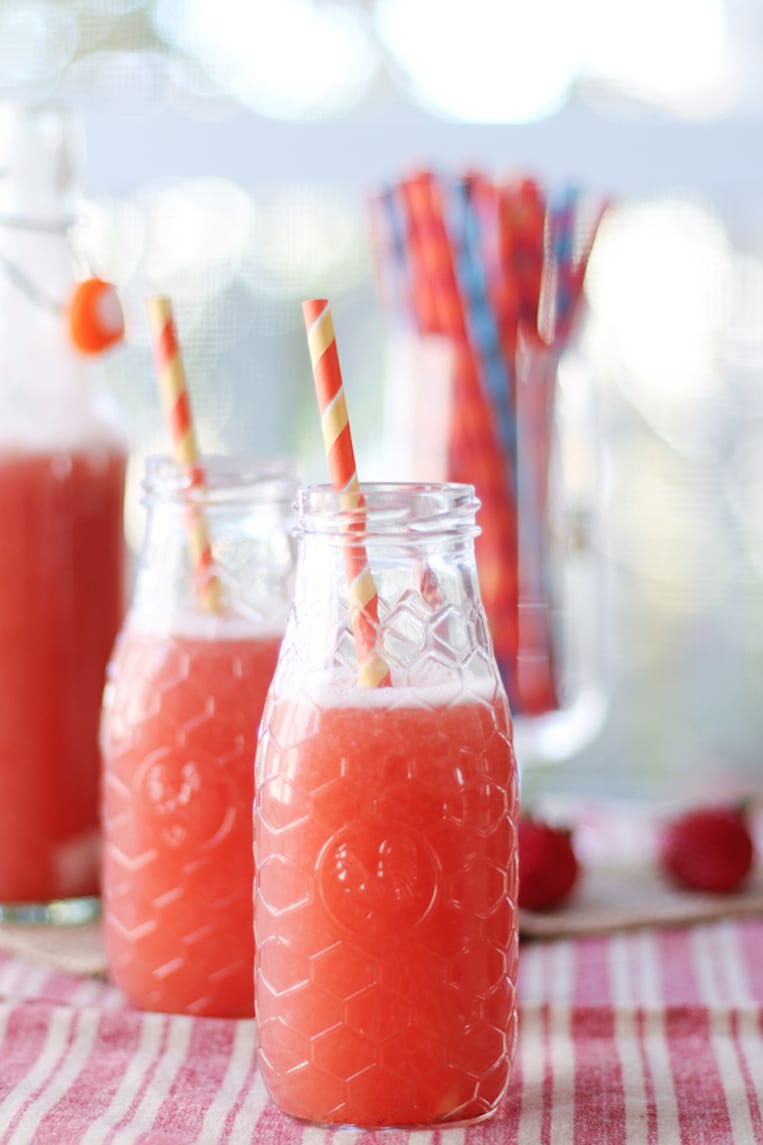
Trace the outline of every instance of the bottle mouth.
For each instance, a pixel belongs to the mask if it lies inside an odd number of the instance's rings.
[[[142,502],[146,505],[161,503],[192,504],[209,507],[257,502],[272,504],[283,503],[284,507],[292,508],[298,484],[298,467],[296,461],[288,457],[260,458],[212,454],[205,457],[199,464],[179,464],[169,455],[150,455],[145,460]]]
[[[348,533],[356,540],[360,534],[365,539],[379,538],[405,540],[441,537],[464,538],[476,536],[480,531],[475,520],[480,504],[472,485],[459,483],[363,483],[357,492],[337,492],[329,485],[309,485],[300,489],[298,500],[298,531],[304,534],[341,535],[346,542]]]

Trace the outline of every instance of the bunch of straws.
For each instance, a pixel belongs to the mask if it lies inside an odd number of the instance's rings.
[[[480,583],[497,657],[514,713],[532,715],[557,708],[560,703],[551,617],[552,596],[545,528],[548,506],[548,474],[553,440],[554,396],[558,359],[568,343],[581,307],[584,276],[605,203],[570,187],[546,195],[537,182],[527,178],[498,183],[477,172],[454,177],[423,171],[385,188],[371,198],[371,230],[382,302],[396,325],[408,330],[448,337],[454,349],[453,384],[447,453],[449,479],[473,484],[482,503],[478,556]]]

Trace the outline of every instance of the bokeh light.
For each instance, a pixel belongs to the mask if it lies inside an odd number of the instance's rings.
[[[717,368],[717,342],[728,316],[731,285],[731,251],[723,225],[711,207],[681,199],[628,205],[609,213],[589,271],[588,288],[600,330],[606,331],[607,348],[603,348],[618,386],[649,424],[674,447],[692,455],[703,450],[708,432],[707,410],[719,396],[721,381]]]
[[[359,9],[337,3],[316,4],[310,0],[280,0],[273,4],[254,4],[247,0],[188,0],[180,5],[173,0],[158,0],[153,17],[158,34],[173,48],[198,60],[223,90],[236,97],[245,106],[271,117],[310,119],[344,110],[362,97],[374,77],[376,54]]]
[[[552,113],[563,103],[578,69],[580,26],[574,6],[552,0],[536,0],[532,5],[515,0],[471,0],[468,6],[442,4],[437,0],[378,0],[375,18],[377,32],[416,100],[437,115],[458,120],[492,123],[529,121]]]
[[[728,39],[724,0],[641,0],[637,3],[613,4],[606,0],[586,0],[587,30],[581,62],[582,77],[600,81],[610,89],[659,108],[670,114],[695,119],[715,116],[729,109],[737,91],[732,47]]]
[[[11,0],[0,7],[0,96],[7,98],[38,99],[51,94],[64,71],[73,60],[78,45],[78,23],[76,13],[66,6],[43,0]]]

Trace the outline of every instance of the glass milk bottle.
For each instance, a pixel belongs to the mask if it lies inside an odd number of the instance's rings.
[[[5,107],[0,114],[0,560],[0,918],[27,921],[73,922],[96,916],[98,909],[98,721],[107,660],[123,614],[124,575],[123,501],[126,446],[119,415],[96,387],[91,365],[75,350],[68,333],[67,305],[75,286],[69,237],[77,188],[77,138],[74,124],[58,110],[27,111]]]
[[[198,486],[195,471],[163,458],[148,459],[144,486],[148,517],[134,596],[110,666],[102,720],[105,937],[110,975],[135,1006],[144,1009],[221,1016],[253,1015],[252,846],[253,763],[258,725],[286,621],[293,581],[293,508],[297,480],[291,463],[211,457],[204,460],[205,487]],[[220,602],[214,609],[191,564],[188,517],[201,512],[209,533]]]
[[[364,485],[361,505],[322,486],[301,491],[299,503],[299,552],[294,604],[263,719],[256,766],[255,861],[256,1010],[260,1067],[270,1094],[283,1111],[310,1122],[364,1126],[406,1126],[477,1121],[493,1112],[507,1084],[516,1038],[517,910],[517,783],[507,702],[497,669],[477,585],[474,551],[476,501],[471,485]],[[378,634],[373,651],[389,667],[391,686],[359,686],[357,634],[375,627],[349,618],[347,570],[359,566],[365,550],[378,595]]]

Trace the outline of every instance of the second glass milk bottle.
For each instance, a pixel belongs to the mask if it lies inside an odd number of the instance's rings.
[[[204,460],[204,487],[198,485],[195,472],[162,458],[148,459],[145,486],[148,520],[134,597],[109,670],[102,723],[105,936],[111,977],[138,1008],[219,1016],[251,1016],[253,1011],[252,856],[253,763],[257,731],[266,691],[272,677],[292,589],[293,544],[291,529],[296,480],[292,465],[213,457]],[[195,575],[189,551],[189,514],[203,514],[211,542],[220,605],[213,610]]]
[[[517,893],[516,832],[517,784],[509,713],[479,597],[473,547],[477,502],[469,485],[364,485],[361,498],[316,486],[300,492],[299,551],[295,600],[263,720],[256,767],[255,861],[256,1009],[261,1070],[270,1094],[283,1111],[310,1122],[359,1126],[406,1126],[477,1121],[493,1113],[507,1084],[516,1039]],[[367,558],[378,599],[378,627],[367,608],[363,625],[350,615],[348,586]],[[382,686],[364,686],[361,659],[388,666],[389,678],[365,673]],[[377,629],[373,657],[361,644]]]

